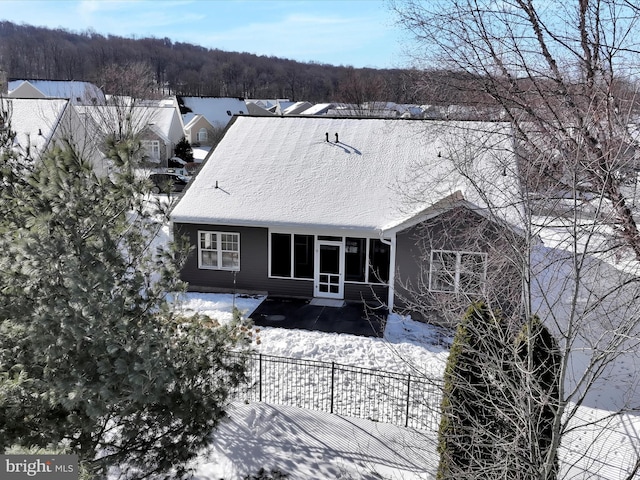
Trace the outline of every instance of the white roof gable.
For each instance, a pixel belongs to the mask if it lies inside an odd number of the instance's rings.
[[[49,143],[60,124],[69,101],[65,99],[35,99],[7,98],[0,104],[1,108],[8,108],[11,113],[11,128],[16,134],[15,144],[24,150],[29,147],[32,153],[42,153]]]
[[[13,91],[18,89],[23,84],[28,83],[43,94],[45,97],[54,98],[69,98],[73,103],[86,104],[90,104],[95,103],[104,105],[105,99],[104,93],[95,85],[89,82],[79,81],[34,80],[15,80],[10,82],[8,86],[9,94]]]
[[[513,199],[512,179],[499,175],[506,163],[513,165],[509,124],[489,124],[492,133],[486,134],[487,125],[468,122],[431,123],[411,120],[341,118],[325,117],[237,117],[171,213],[173,222],[259,226],[278,226],[365,231],[379,231],[392,228],[418,215],[438,201],[460,190],[470,203],[482,206],[482,202],[461,175],[455,174],[444,157],[452,151],[451,142],[463,141],[473,163],[493,184],[489,194]],[[421,188],[416,181],[418,167],[433,180],[428,190],[412,191]],[[484,138],[473,139],[473,130],[480,137],[491,137],[494,148],[489,154],[483,152],[488,140]]]
[[[191,111],[182,115],[184,124],[188,124],[192,119],[195,114],[202,114],[214,127],[225,127],[229,122],[233,115],[247,114],[248,110],[245,101],[240,98],[214,97],[194,97],[184,96],[179,98],[181,98],[183,105]]]

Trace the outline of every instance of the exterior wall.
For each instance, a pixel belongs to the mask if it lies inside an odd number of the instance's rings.
[[[233,291],[242,292],[267,293],[273,296],[313,298],[314,279],[292,279],[270,278],[268,268],[268,240],[269,230],[265,228],[245,227],[218,225],[174,224],[174,236],[183,235],[187,237],[191,245],[195,246],[181,272],[181,279],[189,283],[189,290],[194,291],[229,292]],[[240,270],[235,272],[231,271],[200,269],[198,265],[197,251],[198,231],[206,231],[240,233]],[[374,302],[376,297],[386,301],[388,286],[344,282],[345,300]]]
[[[188,282],[191,290],[212,291],[241,291],[267,293],[277,296],[302,297],[311,297],[313,293],[313,281],[268,278],[268,229],[218,225],[212,226],[185,224],[176,224],[174,228],[174,234],[187,234],[190,244],[196,246],[195,250],[191,253],[185,266],[182,271],[181,279]],[[198,230],[207,230],[240,233],[240,270],[236,272],[230,271],[199,269],[197,255]]]
[[[212,125],[203,117],[201,117],[193,123],[188,130],[185,131],[188,140],[190,144],[194,145],[211,146],[214,136],[214,131]],[[205,128],[207,132],[207,141],[198,141],[198,133],[201,128]]]
[[[414,319],[450,326],[455,325],[473,301],[482,300],[495,309],[500,309],[509,317],[518,318],[521,299],[521,275],[517,265],[518,252],[522,251],[518,246],[521,240],[513,231],[492,222],[480,215],[461,207],[398,233],[396,238],[395,311],[406,314],[411,314]],[[487,272],[482,293],[473,295],[449,292],[430,292],[429,287],[431,250],[444,250],[486,253]]]
[[[141,140],[154,140],[159,142],[160,154],[159,159],[159,163],[151,161],[147,161],[144,166],[148,168],[166,168],[168,165],[168,160],[172,153],[171,145],[167,145],[164,139],[163,139],[153,131],[147,130],[140,136]]]
[[[73,106],[69,105],[66,109],[63,117],[54,134],[54,142],[60,141],[64,138],[70,138],[74,143],[83,157],[89,160],[93,166],[95,173],[100,176],[104,176],[108,175],[110,167],[110,163],[101,152],[97,143],[98,137],[89,133],[86,124],[82,120]]]
[[[351,283],[345,282],[345,299],[356,301],[364,301],[365,303],[377,305],[386,303],[388,292],[388,286],[380,284],[371,284]]]
[[[184,135],[184,133],[180,116],[177,110],[172,108],[171,122],[167,136],[171,143],[171,147],[167,157],[171,157],[176,144],[181,140]]]

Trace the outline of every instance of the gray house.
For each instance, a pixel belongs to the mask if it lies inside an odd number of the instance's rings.
[[[195,249],[183,269],[182,277],[193,291],[261,292],[269,295],[376,302],[393,309],[429,314],[435,304],[413,297],[456,298],[480,293],[491,276],[488,270],[504,230],[511,231],[510,222],[519,218],[513,199],[518,197],[514,177],[506,173],[515,166],[510,125],[502,123],[448,122],[340,117],[236,117],[170,214],[174,234],[187,236]],[[505,205],[499,226],[486,211],[486,199],[493,205]],[[462,174],[452,167],[451,159],[464,159],[470,170]],[[481,196],[472,185],[488,183]]]

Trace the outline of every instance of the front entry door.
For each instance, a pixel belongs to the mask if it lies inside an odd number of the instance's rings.
[[[342,299],[344,296],[344,265],[343,246],[342,242],[328,241],[317,240],[316,249],[315,264],[314,287],[314,296],[325,298]]]

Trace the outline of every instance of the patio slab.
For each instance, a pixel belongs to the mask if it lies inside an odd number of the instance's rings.
[[[360,302],[346,302],[341,306],[312,305],[309,299],[295,299],[276,297],[267,297],[250,316],[256,326],[261,326],[340,333],[364,336],[382,337],[387,314],[386,310],[373,310]]]

